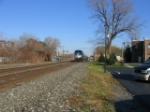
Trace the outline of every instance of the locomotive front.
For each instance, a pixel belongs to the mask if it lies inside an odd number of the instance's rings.
[[[83,55],[84,57],[83,51],[79,50],[76,50],[74,53],[75,62],[76,61],[83,61]]]

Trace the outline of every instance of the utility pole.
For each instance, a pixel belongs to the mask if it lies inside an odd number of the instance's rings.
[[[108,25],[105,24],[104,26],[105,28],[105,56],[104,60],[105,58],[104,69],[104,73],[106,73],[106,41],[107,35]]]
[[[64,45],[63,48],[63,52],[62,50],[63,54],[62,57],[64,60]]]
[[[124,62],[124,58],[125,46],[125,42],[123,42],[123,48],[122,46],[123,52],[122,57],[123,55],[123,60]]]

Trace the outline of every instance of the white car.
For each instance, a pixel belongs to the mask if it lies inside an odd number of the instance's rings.
[[[133,70],[132,75],[133,75],[135,80],[139,80],[137,79],[142,80],[149,81],[150,83],[150,58],[147,59],[149,60],[147,60],[141,65],[134,67]]]

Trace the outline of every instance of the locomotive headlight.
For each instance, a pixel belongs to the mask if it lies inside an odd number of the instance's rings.
[[[76,56],[79,58],[81,58],[81,55]]]
[[[141,70],[141,73],[147,74],[149,72],[146,70]]]

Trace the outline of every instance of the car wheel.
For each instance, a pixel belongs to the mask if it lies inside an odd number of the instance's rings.
[[[149,75],[148,82],[150,82],[150,77]]]

